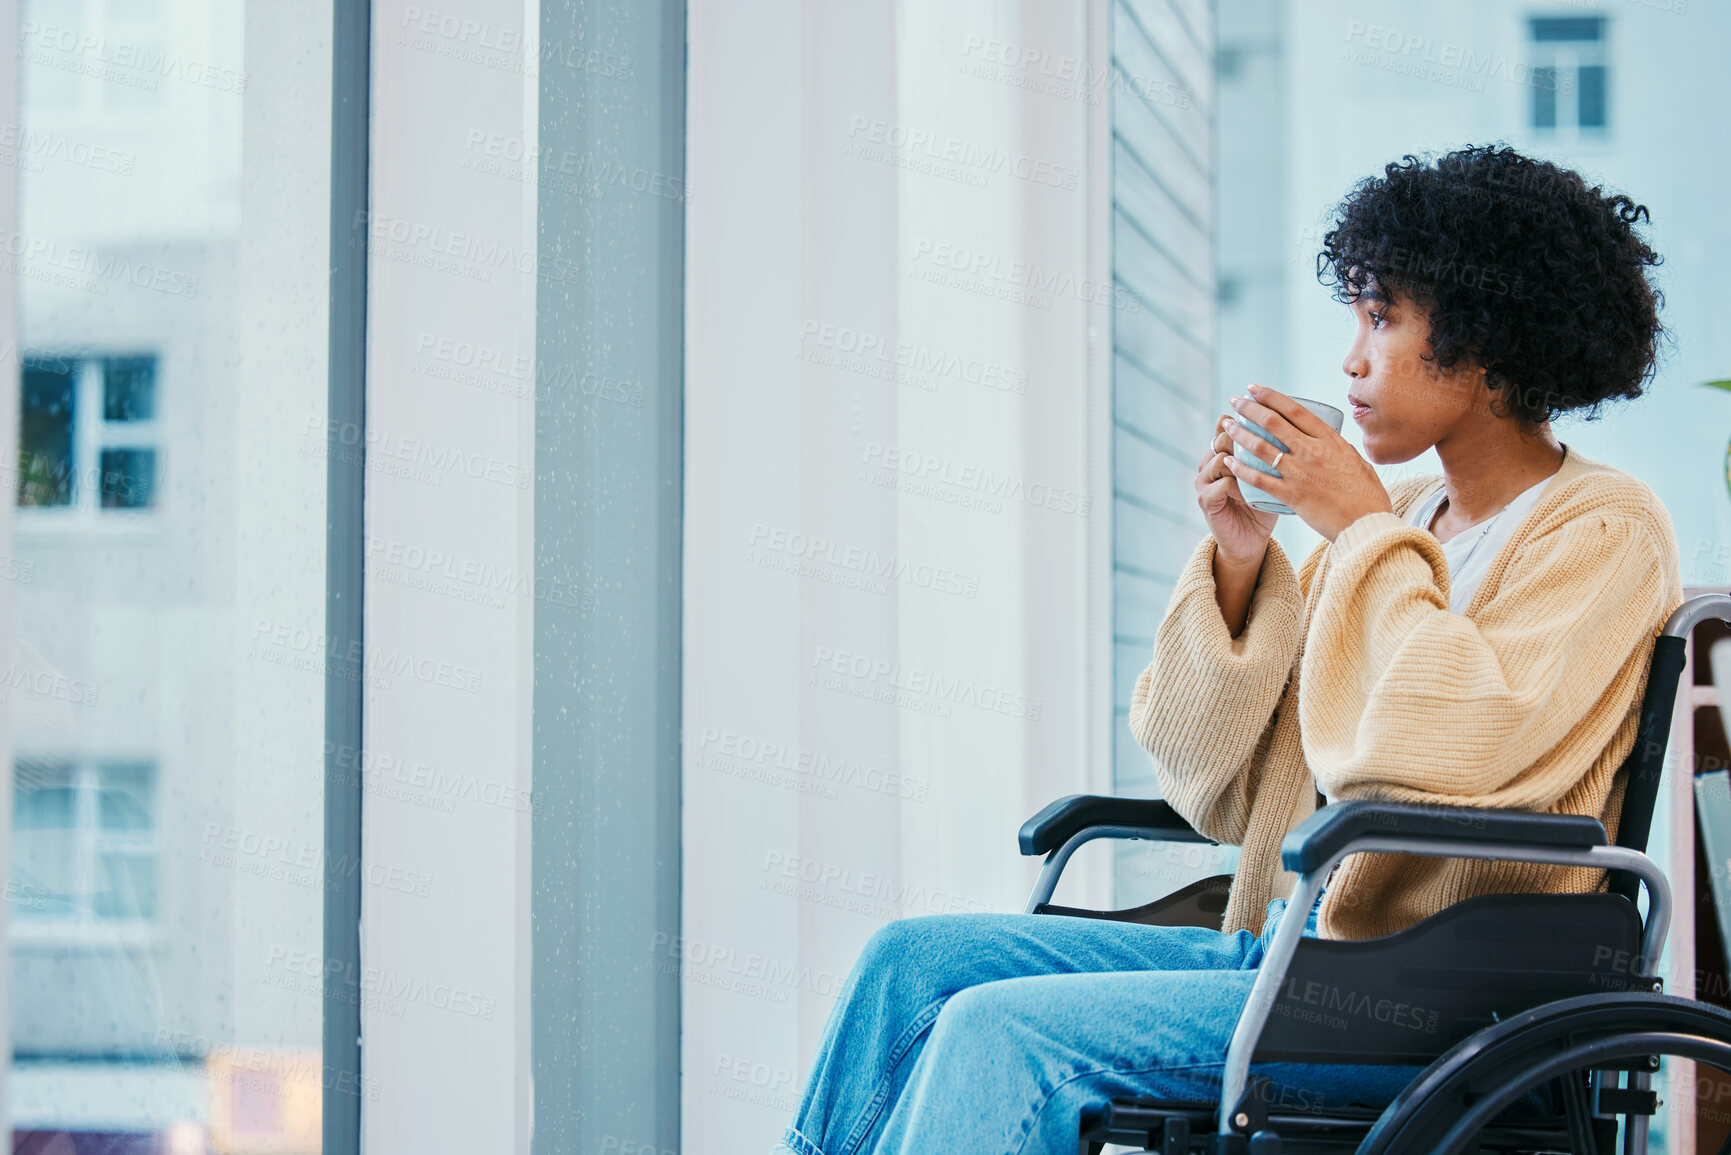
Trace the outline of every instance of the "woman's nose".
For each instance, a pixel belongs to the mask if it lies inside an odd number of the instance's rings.
[[[1364,355],[1359,345],[1355,343],[1348,353],[1342,364],[1343,371],[1350,377],[1357,379],[1368,376],[1369,368],[1368,360]]]

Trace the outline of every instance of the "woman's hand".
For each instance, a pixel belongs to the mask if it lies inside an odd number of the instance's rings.
[[[1216,424],[1208,455],[1200,461],[1195,484],[1198,501],[1216,543],[1213,565],[1217,601],[1230,636],[1237,638],[1244,630],[1270,537],[1278,515],[1252,509],[1245,501],[1237,481],[1227,464],[1233,443],[1225,430],[1229,417],[1222,417]]]
[[[1290,448],[1285,452],[1230,417],[1222,418],[1228,438],[1280,472],[1279,478],[1261,472],[1228,455],[1224,465],[1236,479],[1255,486],[1291,507],[1298,516],[1331,543],[1344,528],[1371,512],[1392,512],[1392,502],[1374,469],[1340,434],[1300,403],[1277,391],[1257,384],[1248,385],[1249,398],[1235,397],[1230,401],[1237,414],[1263,428]]]
[[[1259,569],[1278,515],[1255,510],[1246,503],[1237,481],[1228,465],[1233,443],[1225,427],[1232,418],[1224,416],[1217,421],[1209,452],[1199,464],[1195,485],[1199,506],[1216,541],[1216,559],[1238,568]]]

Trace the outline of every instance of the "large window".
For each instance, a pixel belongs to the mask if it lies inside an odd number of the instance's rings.
[[[16,367],[13,540],[0,555],[0,590],[13,607],[4,695],[15,742],[4,922],[10,951],[8,1112],[15,1152],[317,1152],[326,1081],[319,1058],[326,997],[322,961],[327,875],[324,851],[326,459],[300,450],[309,431],[326,428],[331,179],[331,7],[158,0],[25,0],[15,32],[20,75],[18,116],[0,118],[0,173],[17,184],[17,219],[0,222],[18,306],[5,364]]]

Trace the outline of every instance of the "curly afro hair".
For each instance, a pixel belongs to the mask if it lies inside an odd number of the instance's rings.
[[[1344,303],[1360,298],[1415,300],[1431,314],[1428,359],[1443,371],[1465,364],[1484,367],[1494,411],[1533,427],[1563,413],[1584,409],[1587,420],[1598,417],[1603,402],[1639,397],[1656,366],[1662,298],[1645,273],[1661,259],[1634,230],[1649,220],[1646,206],[1586,183],[1578,173],[1527,157],[1506,146],[1466,147],[1428,161],[1409,154],[1355,187],[1337,207],[1335,227],[1326,233],[1317,264],[1318,277]]]

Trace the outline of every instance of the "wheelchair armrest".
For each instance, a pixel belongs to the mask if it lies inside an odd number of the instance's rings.
[[[1025,856],[1045,854],[1058,849],[1072,836],[1088,827],[1105,825],[1139,829],[1160,840],[1211,843],[1210,839],[1198,832],[1164,800],[1090,795],[1072,795],[1054,801],[1024,823],[1019,832],[1020,852]]]
[[[1603,825],[1593,817],[1464,807],[1452,807],[1376,801],[1358,801],[1323,806],[1288,834],[1282,844],[1282,862],[1285,869],[1302,875],[1318,869],[1362,837],[1407,838],[1432,846],[1460,843],[1463,848],[1490,844],[1520,848],[1589,848],[1609,844]]]

